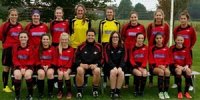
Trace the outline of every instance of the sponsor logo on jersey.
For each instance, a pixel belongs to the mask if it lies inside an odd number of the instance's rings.
[[[18,59],[23,60],[24,60],[28,59],[28,55],[18,55]]]

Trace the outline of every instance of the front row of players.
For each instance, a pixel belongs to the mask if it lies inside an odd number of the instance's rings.
[[[64,96],[63,89],[63,78],[67,88],[66,99],[71,99],[72,95],[70,78],[70,74],[73,70],[76,74],[76,82],[77,92],[76,97],[80,98],[84,97],[83,96],[84,75],[89,74],[93,75],[92,85],[93,85],[92,93],[94,97],[98,97],[98,89],[100,81],[102,64],[104,61],[104,68],[106,68],[106,73],[109,78],[110,82],[111,94],[111,98],[116,98],[120,97],[120,90],[122,86],[124,79],[124,71],[126,66],[125,63],[129,59],[132,66],[133,67],[129,68],[131,72],[134,76],[134,86],[135,84],[134,94],[135,96],[144,95],[144,90],[146,82],[147,76],[147,69],[146,67],[148,60],[151,67],[150,72],[151,76],[154,74],[158,76],[158,88],[159,92],[158,95],[160,99],[170,98],[168,92],[170,76],[170,72],[168,66],[170,65],[176,78],[176,83],[178,86],[178,98],[184,98],[181,89],[181,76],[184,75],[186,83],[185,88],[184,95],[188,98],[192,98],[188,91],[190,85],[191,75],[191,57],[188,50],[183,46],[184,40],[182,36],[176,36],[175,44],[169,48],[163,45],[163,38],[162,34],[158,32],[155,36],[154,45],[148,48],[144,43],[145,36],[141,33],[138,33],[136,37],[136,43],[133,47],[129,53],[127,51],[123,44],[120,34],[117,32],[112,32],[109,43],[105,45],[104,50],[100,44],[95,42],[95,30],[89,29],[86,34],[86,42],[78,47],[75,54],[74,49],[69,46],[69,35],[66,33],[62,33],[60,37],[60,42],[58,47],[54,48],[51,44],[51,38],[49,34],[42,35],[40,45],[36,50],[31,47],[28,43],[29,38],[27,32],[20,32],[19,37],[20,44],[16,46],[13,50],[14,76],[15,80],[14,81],[15,88],[16,100],[20,99],[20,94],[21,80],[23,76],[27,84],[28,94],[27,98],[28,100],[32,99],[33,93],[33,87],[32,76],[35,71],[38,75],[38,79],[37,83],[39,95],[39,99],[43,98],[44,94],[44,82],[45,76],[47,76],[48,92],[48,97],[53,99],[53,85],[54,73],[57,72],[58,74],[58,91],[57,98],[60,99]],[[128,59],[128,53],[130,58]]]

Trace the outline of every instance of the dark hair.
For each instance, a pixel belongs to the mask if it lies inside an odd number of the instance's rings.
[[[23,31],[19,33],[18,38],[19,38],[21,34],[26,34],[29,38],[28,32],[27,31]]]
[[[156,45],[156,38],[159,34],[160,35],[163,37],[163,34],[161,32],[157,32],[155,35],[154,39],[153,44]]]
[[[48,36],[51,42],[51,39],[51,35],[49,34],[43,34],[40,39],[39,52],[39,58],[41,56],[44,48],[43,46],[42,39],[44,36]],[[50,42],[50,47],[51,45],[51,44]]]
[[[94,32],[95,36],[96,34],[96,33],[94,29],[92,28],[91,28],[86,31],[86,35],[90,32]]]
[[[136,34],[136,40],[139,35],[143,35],[143,36],[145,35],[144,34],[140,32]],[[145,37],[144,37],[144,41],[145,41]]]
[[[109,43],[110,44],[112,45],[112,38],[114,34],[117,34],[119,39],[118,44],[119,47],[123,47],[122,39],[120,34],[118,33],[120,32],[114,31],[113,31],[110,36]]]
[[[138,13],[135,11],[131,11],[129,15],[131,17],[132,14],[136,14],[138,17]]]

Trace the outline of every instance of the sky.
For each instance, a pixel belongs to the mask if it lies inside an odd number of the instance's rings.
[[[156,6],[158,3],[158,1],[156,0],[131,0],[131,1],[134,7],[137,3],[140,3],[144,5],[148,11],[155,11],[156,10]],[[121,0],[113,0],[116,1],[118,7],[118,5],[119,5]]]

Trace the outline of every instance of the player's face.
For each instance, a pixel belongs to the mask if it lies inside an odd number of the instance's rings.
[[[188,23],[188,17],[187,19],[186,15],[181,15],[179,19],[181,25],[187,25]]]
[[[43,46],[49,46],[50,44],[50,38],[47,36],[43,36],[42,38],[42,42]]]
[[[19,40],[21,44],[23,43],[27,43],[28,41],[28,35],[25,33],[21,33],[19,36]]]
[[[182,36],[178,36],[175,41],[177,46],[182,47],[182,46],[184,42],[184,38]]]
[[[114,17],[114,11],[111,9],[107,9],[106,12],[106,18],[110,20],[112,20]]]
[[[136,25],[138,22],[138,18],[137,14],[131,14],[130,19],[130,21],[132,25]]]
[[[32,18],[33,22],[39,22],[40,20],[40,15],[36,13],[32,15]]]
[[[77,16],[76,14],[76,16],[81,19],[81,17],[82,19],[85,13],[84,8],[80,6],[79,6],[76,11]]]
[[[117,33],[114,33],[112,37],[112,43],[114,44],[118,44],[119,40],[119,37]]]
[[[57,9],[55,12],[56,19],[62,19],[64,14],[63,15],[63,11],[61,9]]]
[[[11,11],[9,15],[9,18],[11,22],[17,22],[18,16],[18,15],[17,11]]]
[[[61,38],[61,41],[62,45],[67,45],[69,40],[69,37],[67,36],[65,36]]]
[[[163,40],[163,39],[162,35],[157,35],[155,39],[157,45],[158,43],[159,45],[162,44]]]
[[[93,32],[88,32],[87,34],[87,38],[86,36],[88,42],[90,42],[90,43],[95,41],[95,33]]]
[[[156,12],[155,16],[154,14],[155,21],[156,19],[156,22],[161,22],[163,20],[164,16],[161,12]]]
[[[136,43],[140,45],[143,45],[144,39],[144,35],[141,34],[137,36],[137,38]]]

